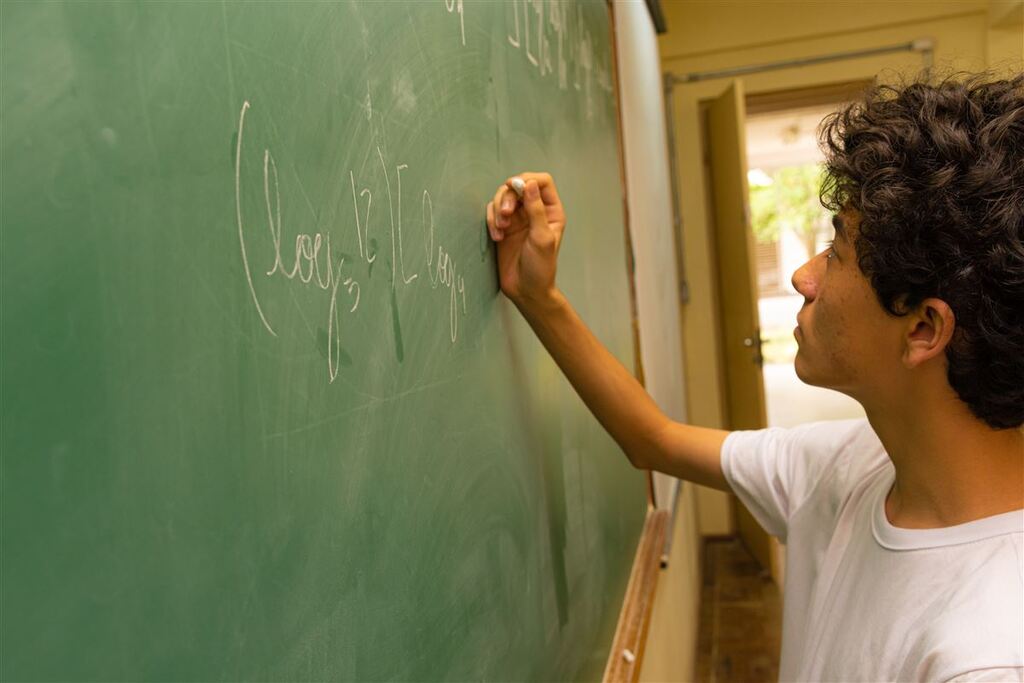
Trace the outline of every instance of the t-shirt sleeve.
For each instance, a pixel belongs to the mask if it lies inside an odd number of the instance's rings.
[[[963,673],[949,679],[946,683],[1012,683],[1024,681],[1024,668],[1020,667],[1006,667],[1004,668],[993,668],[979,669]]]
[[[785,542],[790,518],[809,497],[826,473],[834,470],[846,447],[867,426],[864,419],[813,423],[790,429],[780,428],[732,432],[723,443],[721,457],[723,473],[731,488],[766,531]]]

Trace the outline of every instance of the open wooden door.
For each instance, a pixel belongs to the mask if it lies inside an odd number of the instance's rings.
[[[723,93],[712,101],[705,110],[708,160],[718,279],[719,310],[723,350],[727,428],[732,430],[761,428],[767,425],[763,380],[753,235],[749,222],[744,95],[741,81],[733,81]],[[770,538],[741,504],[737,503],[735,512],[738,532],[743,541],[767,570],[773,567]]]

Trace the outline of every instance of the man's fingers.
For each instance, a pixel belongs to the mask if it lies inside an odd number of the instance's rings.
[[[491,239],[496,242],[501,242],[504,236],[502,229],[497,228],[493,202],[489,202],[487,206],[487,221],[488,229]]]
[[[500,226],[502,216],[511,216],[522,200],[516,191],[514,182],[517,178],[522,180],[525,184],[533,181],[537,184],[542,199],[546,205],[560,205],[560,199],[552,176],[547,173],[524,172],[507,178],[503,185],[498,188],[494,198],[494,204],[496,208],[496,216]]]
[[[551,234],[557,239],[561,236],[564,220],[561,216],[561,202],[552,176],[547,173],[524,172],[508,178],[496,191],[492,201],[488,206],[488,226],[493,240],[500,241],[505,237],[505,232],[513,227],[518,209],[522,206],[524,216],[531,225],[544,229],[535,237],[544,240]],[[519,197],[513,181],[520,178],[524,184],[524,197]],[[528,207],[528,198],[527,193],[532,191],[537,201],[532,208]],[[554,209],[551,219],[554,223],[549,223],[546,208]]]
[[[514,210],[515,204],[514,196],[512,199],[512,210],[505,210],[509,200],[510,190],[504,185],[498,188],[493,199],[493,207],[497,207],[494,212],[496,226],[501,229],[509,227],[509,217]]]
[[[515,210],[517,202],[516,196],[514,193],[506,191],[503,196],[502,201],[500,206],[502,215],[511,215]]]
[[[529,183],[531,180],[537,183],[542,198],[545,204],[550,205],[560,204],[560,200],[554,180],[550,174],[541,172],[525,172],[513,177],[522,178],[524,182]],[[511,185],[512,177],[506,181],[506,186],[511,189]]]

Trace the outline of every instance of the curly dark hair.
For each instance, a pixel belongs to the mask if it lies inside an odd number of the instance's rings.
[[[823,122],[819,133],[826,158],[821,204],[836,213],[849,208],[859,214],[860,224],[855,243],[859,267],[869,280],[882,306],[892,315],[901,316],[931,296],[946,301],[955,315],[955,331],[947,352],[949,384],[977,418],[996,429],[1017,428],[1024,422],[1024,74],[999,81],[987,74],[948,76],[932,83],[925,79],[896,86],[879,84]]]

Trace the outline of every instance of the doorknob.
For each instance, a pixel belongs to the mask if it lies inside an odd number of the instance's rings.
[[[743,346],[752,349],[752,361],[759,367],[763,367],[762,342],[760,335],[760,330],[756,329],[753,335],[746,337],[742,340]]]

